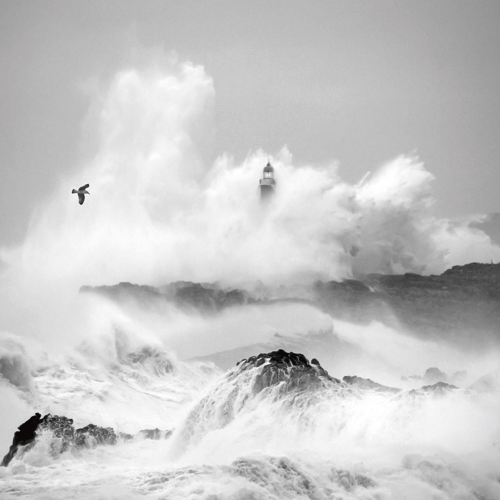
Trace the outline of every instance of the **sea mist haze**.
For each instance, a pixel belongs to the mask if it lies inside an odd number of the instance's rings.
[[[213,140],[217,85],[203,68],[172,55],[125,66],[109,80],[89,88],[89,112],[82,128],[89,147],[78,168],[63,178],[34,213],[23,243],[0,252],[0,453],[6,455],[17,427],[36,412],[69,417],[78,428],[94,423],[134,437],[115,444],[64,450],[59,438],[45,432],[0,471],[1,498],[28,498],[385,499],[500,499],[500,377],[498,328],[478,337],[470,330],[468,349],[449,331],[428,337],[394,321],[352,322],[329,313],[310,300],[310,289],[319,281],[362,280],[372,273],[437,275],[458,264],[500,262],[500,249],[481,228],[481,214],[455,220],[437,217],[432,189],[434,177],[420,158],[402,151],[354,184],[343,181],[336,162],[298,165],[285,144],[279,151],[251,150],[241,164],[225,153],[211,163],[205,161]],[[210,311],[167,300],[171,282],[192,282],[223,291],[238,290],[248,299]],[[286,361],[289,378],[306,372],[310,385],[263,377],[263,372],[275,362],[270,358],[259,364],[233,362],[280,349],[304,354],[307,361]],[[258,184],[268,160],[275,168],[276,192],[269,204],[260,204]],[[145,439],[138,431],[155,428],[173,432],[161,440]],[[343,376],[358,376],[381,384],[378,389],[344,381]],[[91,186],[82,207],[71,190],[88,182]],[[98,287],[122,284],[116,296],[99,292]],[[428,369],[437,367],[444,376],[433,379]]]

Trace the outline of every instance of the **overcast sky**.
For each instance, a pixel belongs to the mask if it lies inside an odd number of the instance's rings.
[[[78,169],[86,154],[82,127],[89,108],[89,98],[84,89],[94,81],[105,81],[125,65],[131,52],[136,46],[176,51],[180,59],[203,65],[215,86],[215,140],[205,153],[207,164],[225,152],[241,161],[249,151],[262,148],[271,155],[287,144],[296,164],[339,161],[341,178],[354,183],[368,171],[399,155],[416,152],[436,178],[434,185],[438,215],[453,217],[500,211],[500,4],[497,0],[339,1],[258,1],[79,0],[52,1],[0,0],[0,244],[13,244],[23,238],[31,214],[64,177]]]

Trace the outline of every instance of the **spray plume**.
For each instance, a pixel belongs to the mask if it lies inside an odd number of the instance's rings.
[[[30,396],[62,413],[80,410],[83,418],[98,415],[103,425],[114,425],[123,416],[124,408],[137,410],[136,421],[125,422],[132,427],[149,418],[151,425],[160,425],[218,371],[181,363],[176,356],[202,355],[214,349],[235,348],[253,341],[266,342],[276,331],[268,325],[279,324],[282,332],[291,325],[303,332],[311,323],[322,330],[331,318],[307,306],[237,310],[210,321],[171,310],[163,314],[122,308],[98,298],[78,296],[80,285],[114,284],[121,281],[160,285],[176,280],[219,281],[231,284],[257,280],[271,284],[309,283],[316,279],[342,279],[374,272],[391,273],[405,272],[438,273],[452,265],[475,261],[500,261],[500,248],[469,220],[456,222],[433,215],[432,176],[417,158],[400,156],[353,186],[341,180],[336,163],[327,166],[295,165],[287,147],[270,157],[276,173],[277,189],[273,200],[265,206],[259,204],[257,184],[269,156],[262,151],[251,152],[240,165],[224,154],[209,166],[201,154],[209,137],[215,87],[202,67],[172,60],[146,68],[132,67],[117,73],[102,96],[96,96],[92,105],[98,138],[97,153],[72,178],[62,179],[60,187],[33,217],[25,239],[18,248],[0,250],[4,268],[0,281],[0,328],[11,333],[0,333],[0,369],[11,385],[1,384],[0,389],[19,420],[29,409]],[[340,323],[338,341],[354,344],[356,361],[374,369],[388,377],[406,364],[439,359],[443,350],[416,340],[411,341],[391,329],[375,332],[373,325],[356,328]],[[384,406],[375,398],[372,406],[355,398],[345,407],[349,428],[338,449],[347,455],[361,443],[365,448],[374,442],[374,456],[380,457],[378,422],[401,422],[399,402]],[[264,403],[247,420],[238,418],[220,433],[203,435],[194,455],[203,458],[217,454],[220,441],[244,444],[249,440],[248,451],[263,447],[256,428],[277,414],[291,436],[297,423],[295,413],[288,419],[280,403]],[[328,409],[317,415],[314,408],[303,413],[306,430],[300,435],[322,444],[344,429],[343,422],[332,419]],[[80,347],[63,361],[33,360],[30,336],[46,344]],[[490,422],[490,407],[476,415],[468,399],[451,408],[471,413],[475,428],[486,427],[484,442],[497,433],[497,425]],[[292,466],[265,457],[248,461],[258,469],[293,470]],[[71,187],[89,182],[93,191],[81,208],[71,195]],[[456,429],[437,443],[452,453],[464,419],[457,419]],[[330,398],[318,400],[319,409],[327,408]],[[440,421],[431,420],[428,427],[440,431]],[[410,459],[403,473],[418,467]],[[380,478],[380,485],[389,488],[391,479]],[[417,437],[409,449],[422,449]],[[382,412],[380,418],[365,419],[376,411]],[[280,443],[272,452],[287,452]],[[422,436],[428,429],[418,429],[413,435]],[[11,431],[1,436],[4,446]],[[29,396],[34,384],[39,394]],[[394,409],[395,418],[384,417]],[[221,450],[220,460],[228,459]]]

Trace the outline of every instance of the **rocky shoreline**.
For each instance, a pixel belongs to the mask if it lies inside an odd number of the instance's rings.
[[[344,376],[342,380],[330,376],[317,359],[308,360],[303,354],[280,350],[249,357],[238,362],[213,389],[212,393],[202,399],[192,410],[186,422],[194,424],[211,420],[223,410],[224,417],[219,425],[227,424],[236,410],[238,391],[247,395],[241,398],[240,404],[257,397],[285,397],[289,396],[308,398],[315,393],[327,393],[332,389],[346,397],[355,394],[357,398],[367,394],[377,393],[387,398],[444,397],[458,387],[441,381],[408,391],[393,387],[388,387],[368,379],[355,376]],[[124,442],[143,439],[168,439],[173,434],[173,430],[162,431],[158,429],[143,430],[135,435],[116,432],[110,427],[102,427],[92,424],[75,429],[71,418],[48,414],[43,417],[38,413],[19,426],[9,450],[3,459],[1,466],[8,466],[16,456],[21,456],[35,446],[41,437],[48,434],[51,440],[51,453],[56,456],[68,451],[104,445],[115,445],[120,440]],[[421,382],[430,381],[428,377]]]
[[[471,332],[482,338],[500,338],[500,264],[471,263],[463,266],[455,266],[440,275],[423,276],[411,273],[400,275],[369,274],[361,280],[318,281],[308,286],[295,286],[271,288],[258,283],[241,289],[226,288],[220,284],[177,282],[160,287],[156,287],[124,283],[110,286],[82,287],[81,292],[101,295],[119,303],[131,301],[143,307],[160,307],[168,303],[186,311],[204,314],[216,314],[226,308],[251,304],[268,305],[284,302],[310,304],[337,319],[363,324],[378,321],[393,327],[398,326],[427,338],[451,333],[458,341],[468,342]]]

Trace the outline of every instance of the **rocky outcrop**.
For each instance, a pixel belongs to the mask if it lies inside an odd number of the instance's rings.
[[[333,316],[351,321],[365,323],[375,320],[391,325],[401,324],[410,330],[431,336],[446,333],[452,334],[457,340],[461,338],[470,338],[469,332],[473,331],[480,335],[498,331],[500,320],[500,264],[488,264],[473,263],[462,266],[455,266],[440,275],[422,276],[411,273],[400,275],[389,275],[371,274],[365,277],[362,282],[348,280],[343,282],[317,282],[314,287],[315,296],[312,301]]]
[[[397,393],[401,391],[401,389],[391,387],[380,384],[369,379],[356,376],[344,376],[342,380],[346,384],[358,387],[362,389],[371,390],[376,392],[393,393]]]
[[[101,294],[116,301],[135,301],[145,308],[171,303],[182,309],[195,310],[205,313],[216,313],[228,307],[247,304],[271,304],[279,302],[294,302],[307,303],[319,308],[333,317],[357,323],[367,324],[375,320],[393,326],[403,326],[407,329],[429,337],[447,335],[452,335],[454,339],[466,341],[471,338],[470,332],[475,332],[475,343],[482,334],[486,340],[493,332],[497,335],[500,322],[500,264],[471,263],[463,266],[455,266],[440,275],[423,276],[412,273],[401,275],[370,274],[359,280],[330,281],[326,282],[318,281],[310,286],[281,286],[276,289],[268,289],[262,286],[246,291],[235,289],[226,289],[216,284],[184,282],[177,282],[158,288],[122,283],[112,286],[82,287],[81,291]]]
[[[111,445],[116,444],[117,436],[112,428],[105,428],[97,426],[94,424],[90,424],[85,427],[76,430],[74,436],[74,442],[76,447],[92,447],[98,445],[109,444]]]
[[[18,452],[29,449],[36,444],[36,439],[43,433],[50,433],[53,437],[58,439],[57,453],[62,453],[72,448],[92,448],[99,445],[114,445],[119,437],[125,441],[134,439],[136,436],[121,433],[117,435],[111,427],[104,428],[91,423],[84,427],[75,429],[73,425],[73,419],[62,416],[47,414],[42,418],[39,412],[19,426],[18,430],[14,435],[13,442],[1,465],[7,466]],[[167,439],[173,431],[162,431],[158,429],[140,431],[137,435],[138,438],[147,439]]]
[[[59,452],[67,451],[70,447],[91,447],[103,444],[115,444],[117,437],[112,428],[105,428],[90,424],[85,427],[77,429],[73,428],[73,420],[67,417],[48,414],[43,417],[37,412],[34,416],[20,426],[14,436],[13,442],[8,453],[4,458],[1,465],[6,467],[21,447],[29,447],[34,446],[37,437],[45,432],[49,432],[56,438],[60,438],[60,443]]]
[[[94,287],[86,286],[80,287],[80,292],[87,293],[97,293],[118,302],[134,301],[143,306],[149,307],[165,303],[172,303],[182,309],[195,310],[206,313],[214,313],[225,308],[243,304],[249,301],[249,296],[241,290],[233,289],[222,289],[217,284],[198,283],[179,281],[158,288],[124,282],[111,286],[100,286]]]
[[[311,407],[311,402],[321,397],[324,391],[337,390],[341,392],[346,389],[345,385],[328,374],[316,359],[309,361],[304,355],[280,350],[249,357],[241,361],[215,384],[209,387],[205,395],[191,409],[178,433],[178,439],[181,447],[199,440],[209,432],[226,427],[242,413],[246,414],[263,404],[282,406],[290,410],[294,407],[303,409]]]
[[[244,292],[237,290],[224,290],[215,288],[208,285],[204,286],[198,283],[183,283],[181,287],[178,283],[163,288],[173,293],[175,303],[182,307],[190,307],[207,312],[212,312],[219,311],[225,308],[243,304],[246,300]]]
[[[432,385],[423,386],[418,389],[414,389],[408,392],[408,395],[413,396],[426,396],[431,395],[438,396],[442,396],[450,392],[459,389],[456,386],[442,382],[438,382]]]
[[[239,362],[236,374],[255,368],[261,367],[260,371],[253,381],[253,393],[256,394],[262,391],[263,389],[283,383],[283,390],[288,391],[294,389],[309,389],[324,385],[326,383],[340,383],[340,380],[331,377],[324,368],[323,369],[317,359],[312,359],[310,363],[303,354],[298,354],[280,349],[269,353],[262,353]]]
[[[7,466],[18,451],[19,447],[26,446],[34,441],[36,436],[36,432],[41,420],[41,413],[37,413],[18,427],[18,431],[15,432],[12,445],[2,461],[1,466]]]

